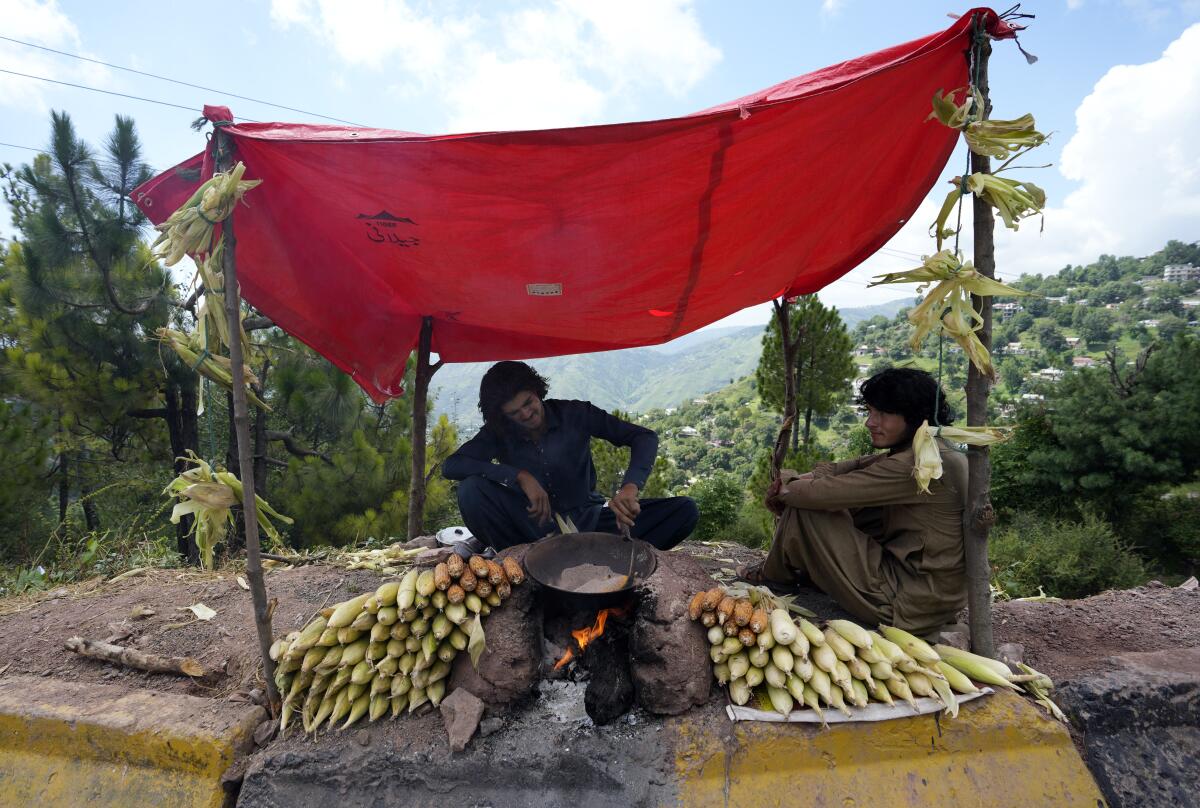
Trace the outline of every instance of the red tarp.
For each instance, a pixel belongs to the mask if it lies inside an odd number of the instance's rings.
[[[662,343],[771,297],[815,292],[863,262],[901,227],[935,183],[955,145],[958,133],[927,119],[933,92],[966,86],[972,12],[941,33],[836,65],[685,118],[565,129],[436,136],[336,126],[269,123],[227,126],[248,177],[264,180],[235,212],[238,272],[243,295],[255,308],[347,372],[376,400],[400,394],[406,357],[415,346],[423,316],[433,316],[432,349],[448,362],[528,358]],[[139,187],[135,199],[153,223],[163,221],[194,190],[201,154]],[[979,9],[992,36],[1011,36],[1011,29],[990,10]],[[225,108],[205,108],[210,120],[232,118]]]

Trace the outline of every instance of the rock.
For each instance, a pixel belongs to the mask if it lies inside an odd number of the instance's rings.
[[[453,752],[462,752],[478,727],[485,708],[484,703],[467,689],[456,689],[441,702],[440,709],[446,729],[450,747]]]
[[[640,597],[630,645],[631,671],[638,705],[654,714],[675,715],[706,702],[710,697],[712,677],[707,638],[701,623],[690,620],[686,607],[694,592],[713,587],[713,580],[695,559],[683,553],[657,552],[658,567],[652,576],[639,584]]]
[[[1195,804],[1195,783],[1200,782],[1200,757],[1194,753],[1200,746],[1200,647],[1157,652],[1121,654],[1112,659],[1123,668],[1061,683],[1054,695],[1082,740],[1085,760],[1111,806],[1150,806]]]
[[[1196,576],[1192,576],[1178,586],[1178,588],[1191,591],[1196,590],[1200,584]]]
[[[425,549],[418,553],[413,559],[413,563],[419,566],[433,566],[445,560],[454,553],[453,548],[437,546],[433,548]]]
[[[542,611],[536,597],[536,584],[527,578],[525,582],[512,588],[512,596],[485,620],[486,648],[479,660],[478,668],[473,667],[469,655],[464,652],[456,656],[448,689],[466,688],[489,706],[508,706],[527,699],[535,688],[540,677],[543,624]],[[502,552],[497,558],[511,556],[522,562],[529,545],[517,545]]]
[[[939,633],[936,641],[942,644],[963,650],[970,650],[970,643],[969,634],[965,632],[955,631],[944,631]]]
[[[401,544],[401,547],[405,549],[424,548],[434,548],[439,547],[439,543],[434,535],[416,537]]]
[[[1024,662],[1024,654],[1025,648],[1023,644],[1017,643],[1003,643],[995,649],[1000,660],[1016,670],[1016,664]]]
[[[490,717],[482,721],[479,728],[479,733],[481,737],[487,737],[497,732],[503,728],[504,724],[504,720],[498,717]]]
[[[278,729],[279,723],[273,719],[267,719],[259,724],[254,733],[254,741],[257,746],[266,746],[274,737]]]

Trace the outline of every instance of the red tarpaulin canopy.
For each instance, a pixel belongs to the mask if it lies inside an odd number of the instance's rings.
[[[956,143],[957,133],[927,118],[933,93],[967,85],[972,11],[940,33],[820,70],[732,102],[682,118],[579,128],[437,136],[337,126],[270,123],[225,126],[248,177],[264,180],[235,211],[238,277],[246,301],[349,374],[376,400],[399,394],[407,356],[416,344],[423,316],[433,317],[432,350],[449,362],[524,358],[625,348],[666,342],[753,304],[818,290],[852,269],[884,244],[910,217],[939,176]],[[151,221],[159,223],[180,205],[212,167],[203,153],[145,183],[134,196]],[[977,9],[992,37],[1012,36],[1011,29],[990,10]],[[208,107],[209,120],[232,120],[228,108]]]

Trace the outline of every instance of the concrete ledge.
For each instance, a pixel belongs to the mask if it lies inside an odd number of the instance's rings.
[[[680,803],[690,807],[743,805],[766,806],[808,805],[823,806],[1002,805],[1103,807],[1101,794],[1061,723],[1046,718],[1033,703],[1004,691],[963,705],[956,719],[927,716],[875,723],[839,724],[823,731],[785,724],[738,724],[731,738],[689,735],[677,748]]]
[[[226,799],[220,777],[236,759],[252,750],[254,729],[266,716],[261,707],[230,704],[201,698],[150,691],[131,691],[111,685],[73,683],[35,677],[4,677],[0,685],[0,806],[76,806],[82,803],[98,806],[222,806]]]
[[[979,806],[1071,806],[1103,808],[1103,798],[1062,724],[1046,718],[1037,706],[1017,696],[998,694],[964,705],[956,720],[927,716],[866,724],[838,724],[825,730],[802,724],[731,724],[719,699],[670,719],[644,717],[599,728],[562,720],[540,702],[506,715],[503,728],[486,737],[476,737],[463,754],[449,751],[439,716],[428,714],[375,723],[355,732],[321,734],[314,740],[292,736],[254,753],[239,797],[238,808],[368,808],[374,806],[478,806],[528,808],[662,806],[850,806],[857,808],[928,805]]]

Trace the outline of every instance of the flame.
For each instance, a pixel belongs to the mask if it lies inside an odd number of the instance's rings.
[[[581,653],[594,640],[604,633],[605,626],[610,615],[614,617],[624,617],[629,611],[625,608],[605,608],[598,612],[595,622],[592,626],[579,629],[572,631],[572,636],[575,640]],[[554,666],[554,670],[558,670],[570,662],[575,656],[574,650],[568,648]]]

